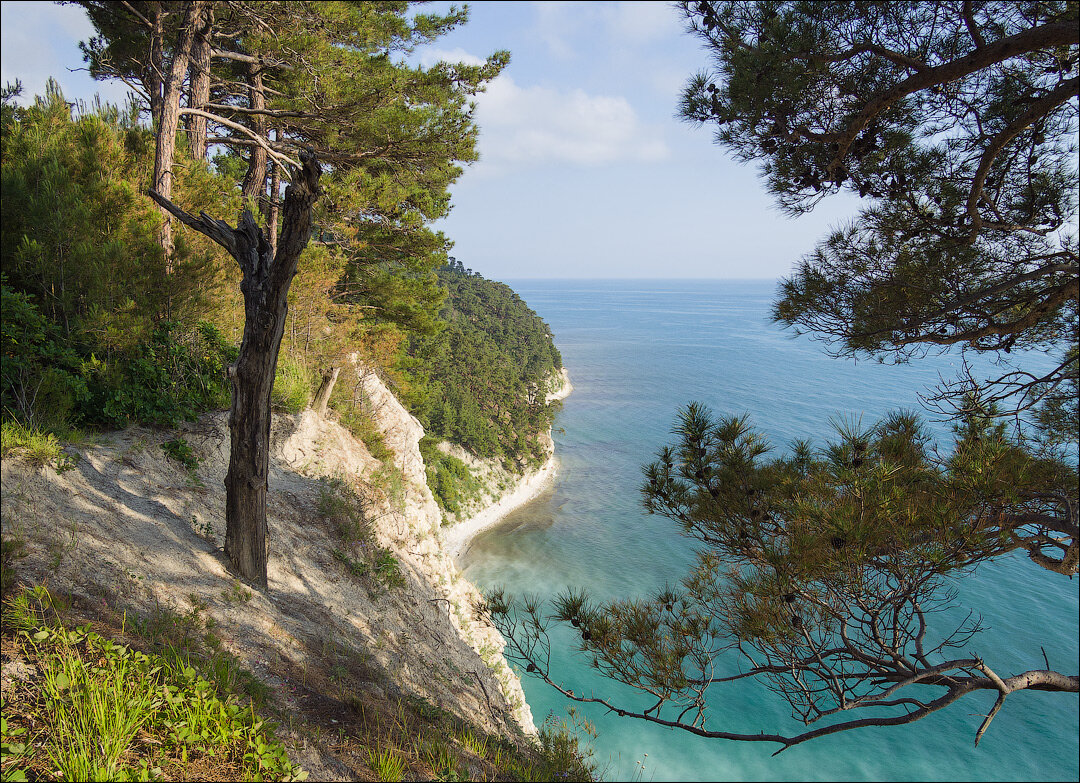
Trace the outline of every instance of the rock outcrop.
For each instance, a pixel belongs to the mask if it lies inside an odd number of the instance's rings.
[[[422,698],[491,731],[511,737],[536,732],[520,684],[501,656],[504,641],[495,629],[474,617],[473,601],[479,596],[441,548],[437,533],[443,518],[428,488],[419,446],[423,430],[372,372],[361,378],[367,406],[394,457],[381,464],[343,427],[311,412],[273,417],[269,515],[270,540],[269,591],[236,601],[238,585],[218,544],[224,539],[224,481],[229,440],[225,413],[211,414],[171,432],[137,427],[100,437],[94,444],[78,448],[74,468],[61,473],[13,457],[2,460],[2,511],[4,535],[24,539],[28,556],[19,563],[19,577],[71,593],[89,602],[111,602],[142,614],[168,610],[181,614],[197,609],[214,620],[223,642],[288,707],[293,680],[306,670],[314,651],[331,649],[372,688]],[[374,589],[351,576],[332,554],[338,544],[317,510],[327,476],[354,484],[364,498],[377,540],[395,555],[405,586]],[[160,444],[176,437],[185,438],[200,463],[193,471],[166,457]]]

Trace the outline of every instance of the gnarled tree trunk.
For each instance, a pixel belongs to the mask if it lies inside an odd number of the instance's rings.
[[[267,588],[267,544],[266,502],[268,486],[270,428],[270,397],[287,311],[287,295],[301,253],[311,236],[311,209],[318,196],[319,163],[311,152],[301,153],[302,169],[286,191],[282,211],[282,227],[275,252],[249,210],[245,209],[236,228],[203,214],[195,219],[152,190],[150,196],[181,221],[222,245],[237,261],[244,275],[241,284],[245,308],[245,326],[238,359],[230,372],[233,390],[229,421],[231,437],[230,465],[226,477],[226,552],[241,576],[263,589]]]

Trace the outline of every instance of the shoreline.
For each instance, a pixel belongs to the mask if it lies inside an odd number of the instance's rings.
[[[547,435],[551,446],[548,458],[540,468],[533,472],[527,473],[493,503],[483,508],[472,516],[453,525],[442,532],[441,541],[444,551],[459,569],[461,559],[468,550],[473,539],[482,532],[496,526],[509,514],[531,502],[553,485],[559,466],[558,460],[554,453],[554,444],[550,437],[550,428]],[[548,402],[565,400],[574,390],[565,366],[561,370],[562,383],[560,387],[546,396]]]
[[[482,532],[496,526],[512,512],[530,503],[552,485],[558,468],[558,460],[553,455],[536,471],[525,475],[511,490],[504,494],[494,503],[485,507],[472,516],[448,528],[443,532],[441,541],[444,551],[460,569],[461,559],[468,550],[473,539]]]

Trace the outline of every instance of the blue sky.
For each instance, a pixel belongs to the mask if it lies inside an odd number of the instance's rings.
[[[828,229],[853,215],[858,203],[850,197],[833,198],[799,220],[784,217],[774,206],[753,167],[738,164],[712,142],[712,130],[686,124],[675,117],[680,91],[689,75],[708,66],[706,54],[685,30],[678,11],[664,2],[474,2],[467,24],[415,55],[423,61],[479,59],[500,48],[511,51],[511,64],[478,100],[477,119],[481,128],[480,161],[469,168],[453,189],[454,208],[437,226],[456,243],[452,254],[468,266],[493,279],[552,278],[766,278],[782,276]],[[120,83],[93,83],[84,72],[77,43],[92,33],[82,9],[41,2],[2,2],[0,81],[22,80],[28,97],[43,91],[46,77],[56,77],[69,99],[88,98],[95,92],[119,102],[127,92]],[[450,3],[431,3],[430,10],[446,9]]]

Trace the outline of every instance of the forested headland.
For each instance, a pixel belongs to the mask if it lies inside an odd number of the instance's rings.
[[[25,96],[19,83],[5,85],[0,120],[2,192],[2,452],[4,456],[3,617],[5,684],[3,778],[303,779],[296,753],[324,779],[359,774],[363,779],[593,776],[565,727],[541,726],[537,742],[522,735],[533,726],[515,678],[470,612],[469,590],[435,540],[442,514],[427,491],[412,419],[395,405],[391,425],[369,400],[373,373],[427,428],[428,480],[446,510],[474,481],[464,464],[433,447],[449,440],[518,474],[547,457],[540,442],[554,411],[546,396],[562,363],[547,326],[509,288],[467,271],[448,256],[453,242],[431,226],[450,209],[449,187],[477,157],[472,100],[509,62],[502,50],[478,64],[415,65],[408,55],[467,21],[466,9],[429,14],[403,3],[207,3],[82,3],[96,34],[80,46],[93,77],[120,80],[133,90],[127,105],[71,99],[51,80],[43,96]],[[270,447],[272,409],[279,429],[308,422],[301,446],[328,464],[284,464],[286,491],[269,476],[284,463]],[[91,703],[128,705],[124,727],[77,723],[71,712]],[[44,678],[8,691],[8,665]],[[407,636],[418,623],[427,632],[422,648]],[[62,527],[71,531],[66,549],[49,538]],[[267,714],[289,723],[276,740]],[[93,672],[80,665],[86,652],[99,662]],[[272,583],[284,606],[266,602]],[[273,629],[250,633],[250,618]],[[408,436],[390,444],[390,425]],[[334,747],[323,732],[334,723]]]
[[[178,234],[174,247],[175,271],[167,274],[158,235],[162,221],[145,194],[153,164],[153,132],[139,122],[137,106],[70,104],[55,86],[25,109],[8,100],[3,114],[3,415],[6,446],[79,438],[82,432],[140,424],[168,427],[229,404],[227,368],[235,360],[243,319],[237,269],[211,243],[194,232]],[[352,360],[352,377],[335,384],[327,407],[375,450],[379,449],[356,384],[356,367],[371,368],[387,379],[434,439],[450,441],[518,471],[545,458],[535,436],[549,427],[555,404],[544,401],[562,363],[547,326],[507,285],[487,280],[450,258],[441,249],[424,259],[384,261],[351,266],[335,240],[314,241],[303,257],[289,296],[290,313],[273,389],[274,408],[295,413],[314,403],[325,368]],[[182,155],[175,190],[190,210],[229,214],[240,207],[234,172],[242,163],[236,154],[220,153],[204,164]]]

